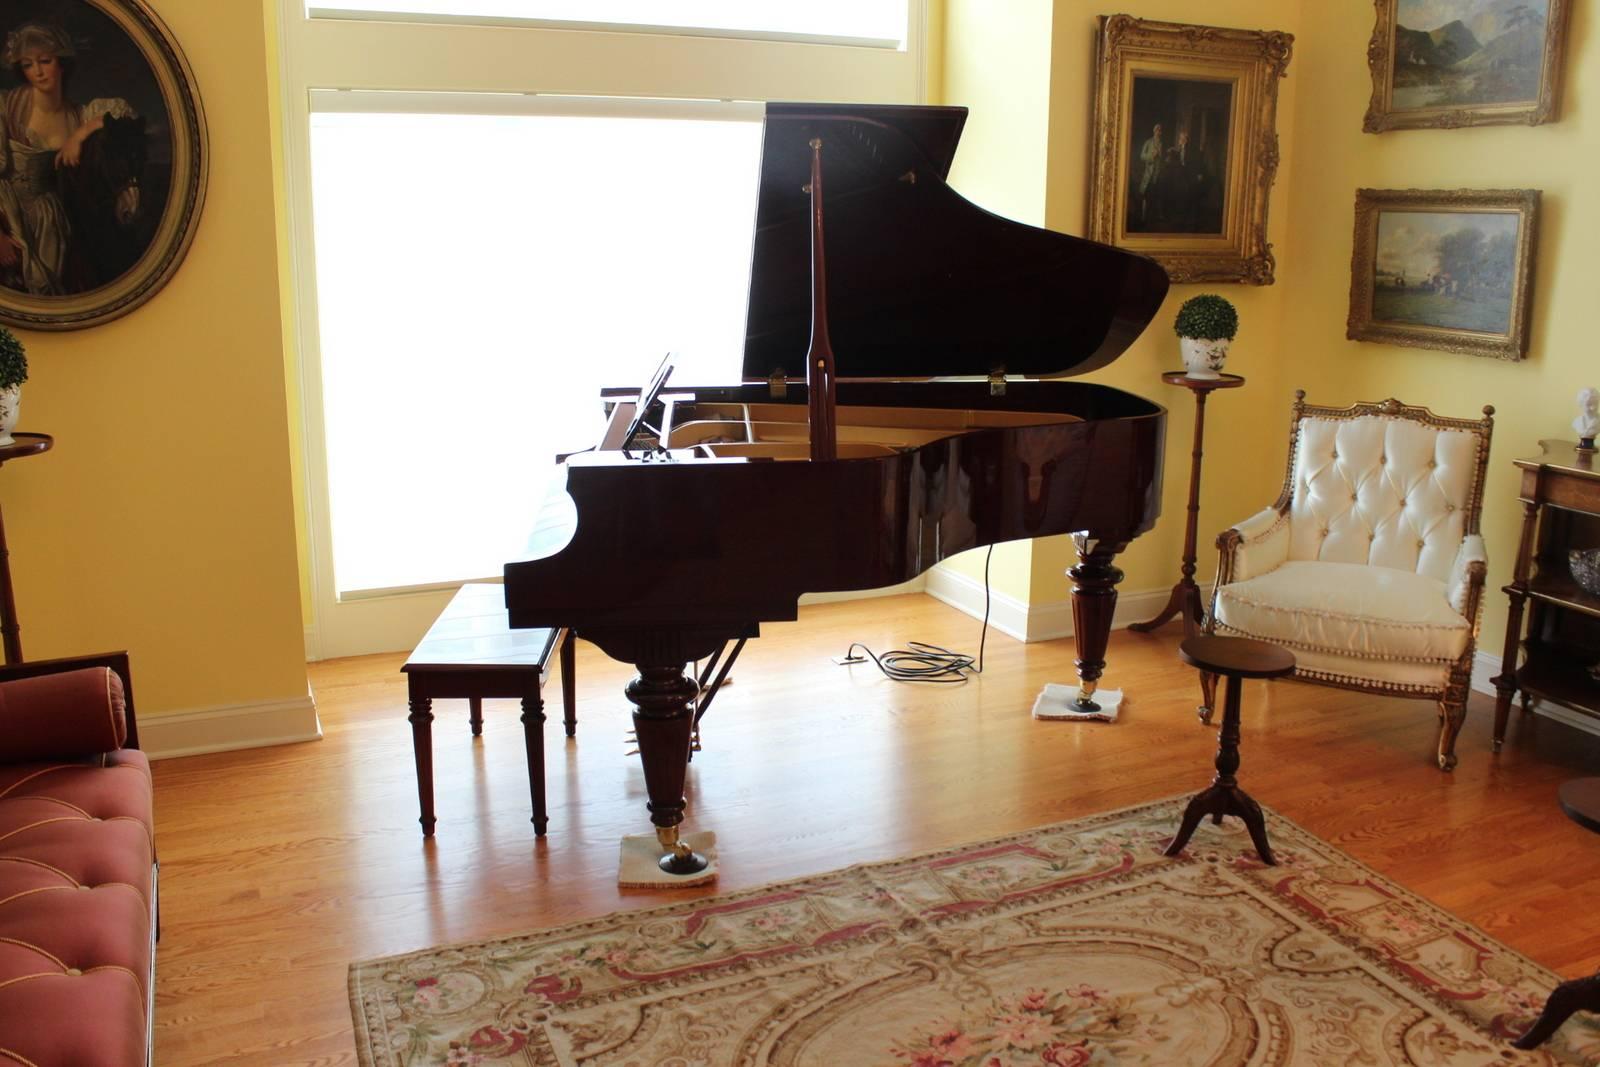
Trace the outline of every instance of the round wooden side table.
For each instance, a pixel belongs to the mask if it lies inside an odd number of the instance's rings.
[[[1268,679],[1290,675],[1296,666],[1293,653],[1276,645],[1251,639],[1212,635],[1189,635],[1179,646],[1180,660],[1205,672],[1222,676],[1227,680],[1218,752],[1215,761],[1216,774],[1211,785],[1191,799],[1184,812],[1179,831],[1164,853],[1169,856],[1179,855],[1201,820],[1209,814],[1219,826],[1224,815],[1236,815],[1244,822],[1259,856],[1267,865],[1277,865],[1266,836],[1264,817],[1258,804],[1238,786],[1236,775],[1239,763],[1241,681],[1246,678]]]
[[[1209,393],[1223,389],[1237,388],[1246,382],[1240,375],[1222,374],[1216,379],[1191,378],[1183,371],[1162,373],[1162,382],[1187,388],[1195,395],[1196,411],[1194,428],[1185,542],[1181,579],[1173,588],[1167,604],[1156,617],[1148,621],[1130,625],[1129,629],[1139,632],[1151,632],[1181,614],[1184,620],[1186,634],[1192,633],[1202,620],[1204,612],[1200,590],[1194,579],[1196,568],[1196,540],[1203,447],[1205,406]]]
[[[1600,973],[1590,977],[1562,982],[1552,992],[1535,1024],[1513,1043],[1516,1048],[1527,1050],[1535,1048],[1550,1038],[1569,1017],[1577,1011],[1600,1012]],[[1563,811],[1578,824],[1589,830],[1600,834],[1600,778],[1591,777],[1569,780],[1560,787],[1559,798]]]
[[[6,545],[3,520],[0,515],[0,640],[3,640],[4,662],[10,664],[21,662],[23,657],[20,642],[20,628],[18,623],[9,564],[9,551]],[[46,434],[13,433],[13,444],[0,446],[0,464],[48,451],[53,445],[53,438]]]

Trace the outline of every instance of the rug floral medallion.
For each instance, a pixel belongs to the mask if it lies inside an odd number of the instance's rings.
[[[1279,816],[1267,815],[1279,867],[1261,864],[1238,821],[1203,825],[1182,857],[1163,857],[1182,812],[1180,799],[1042,828],[1008,838],[486,942],[435,949],[352,965],[349,984],[360,1062],[368,1067],[487,1065],[886,1067],[1201,1067],[1205,1065],[1451,1065],[1600,1063],[1600,1024],[1580,1013],[1536,1053],[1515,1052],[1508,1040],[1530,1025],[1557,977],[1371,871]]]

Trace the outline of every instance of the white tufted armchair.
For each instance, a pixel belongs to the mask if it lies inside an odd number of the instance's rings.
[[[1436,700],[1439,708],[1438,765],[1446,772],[1455,766],[1454,744],[1465,714],[1487,560],[1478,525],[1495,409],[1487,405],[1480,420],[1444,418],[1393,399],[1341,408],[1309,406],[1296,391],[1286,482],[1276,503],[1218,536],[1221,556],[1207,631],[1269,641],[1295,651],[1298,679],[1363,691]],[[1215,677],[1202,675],[1201,721],[1209,722],[1215,693]]]

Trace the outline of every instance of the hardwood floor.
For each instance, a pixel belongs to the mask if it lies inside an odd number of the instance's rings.
[[[465,702],[437,702],[434,735],[438,819],[435,840],[421,838],[400,654],[315,663],[310,672],[326,737],[320,742],[159,762],[154,766],[163,927],[157,964],[156,1061],[162,1065],[355,1063],[344,982],[351,960],[526,930],[713,891],[646,892],[615,887],[618,838],[647,830],[642,775],[623,745],[629,710],[620,690],[632,671],[579,644],[577,739],[562,738],[556,685],[545,693],[554,713],[546,729],[550,836],[534,840],[516,704],[488,701],[483,739],[471,739]],[[990,631],[983,677],[964,686],[911,686],[884,681],[872,666],[838,667],[830,661],[856,639],[879,651],[916,639],[976,652],[978,623],[919,594],[805,608],[801,623],[766,626],[705,720],[705,748],[689,770],[690,827],[719,833],[722,891],[930,849],[1197,790],[1209,783],[1217,732],[1196,722],[1194,672],[1176,662],[1177,625],[1157,635],[1113,634],[1107,681],[1129,693],[1119,724],[1035,723],[1028,710],[1042,683],[1073,681],[1071,640],[1025,645]],[[1505,752],[1490,754],[1491,702],[1475,695],[1452,775],[1432,763],[1434,706],[1284,682],[1246,684],[1240,782],[1261,803],[1568,978],[1600,968],[1600,928],[1591,897],[1600,880],[1600,840],[1561,815],[1554,792],[1563,779],[1600,770],[1598,740],[1540,717],[1514,718]]]

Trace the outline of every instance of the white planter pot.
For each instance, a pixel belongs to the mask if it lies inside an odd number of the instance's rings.
[[[14,443],[12,432],[17,422],[20,408],[20,383],[0,391],[0,447],[8,446]]]
[[[1187,376],[1193,379],[1206,380],[1219,378],[1232,339],[1207,340],[1183,337],[1179,341]]]

